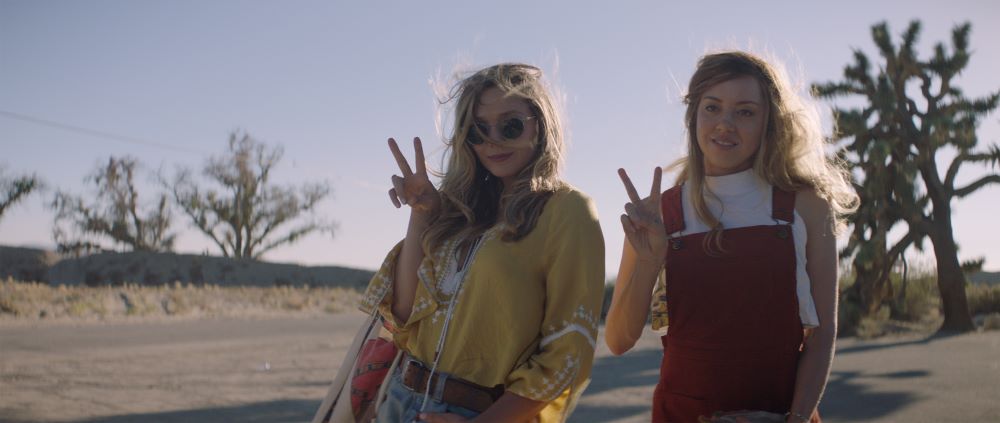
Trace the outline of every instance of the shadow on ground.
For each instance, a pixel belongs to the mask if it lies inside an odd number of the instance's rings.
[[[923,399],[914,394],[905,392],[871,392],[871,385],[865,380],[880,379],[912,379],[914,384],[920,383],[920,379],[929,377],[930,373],[925,370],[912,370],[875,375],[864,375],[859,372],[853,371],[849,372],[837,371],[832,372],[820,405],[820,414],[825,419],[841,421],[864,421],[882,418],[910,404]]]
[[[297,423],[310,421],[321,401],[293,400],[282,400],[280,401],[271,401],[228,407],[215,407],[191,410],[134,414],[96,418],[76,421],[73,423],[146,423],[150,422],[171,423],[210,422],[276,423],[293,422]]]
[[[871,351],[899,347],[917,345],[926,345],[932,342],[942,340],[961,335],[953,333],[938,333],[923,338],[908,340],[904,340],[893,342],[887,342],[883,343],[870,341],[847,347],[838,347],[836,353],[837,355]]]
[[[630,352],[622,356],[608,356],[599,358],[595,360],[592,372],[592,380],[569,421],[576,423],[591,422],[603,422],[631,417],[648,413],[651,404],[623,404],[618,406],[603,404],[599,406],[587,404],[588,398],[593,397],[605,392],[621,388],[647,387],[651,391],[658,381],[658,371],[662,357],[662,349],[644,349]]]

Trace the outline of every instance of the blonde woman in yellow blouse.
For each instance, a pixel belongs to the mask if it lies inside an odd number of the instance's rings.
[[[388,142],[402,175],[393,175],[390,197],[397,208],[408,204],[411,216],[405,239],[391,251],[365,293],[362,309],[378,308],[405,357],[388,381],[388,396],[378,411],[378,422],[454,422],[564,421],[589,379],[602,298],[604,274],[604,244],[593,201],[558,177],[564,146],[558,115],[537,67],[507,62],[480,70],[456,84],[449,99],[455,110],[453,130],[446,142],[450,156],[439,188],[429,181],[420,140],[414,139],[415,161],[412,169],[393,138]]]

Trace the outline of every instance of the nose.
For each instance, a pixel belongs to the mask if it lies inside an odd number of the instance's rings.
[[[498,127],[499,124],[489,126],[489,130],[486,134],[489,141],[498,140],[502,140],[504,139],[503,135]]]
[[[727,113],[720,117],[717,122],[716,127],[719,130],[726,131],[734,129],[734,122],[733,115]]]
[[[500,140],[504,139],[500,131],[495,128],[491,126],[488,131],[483,134],[485,135],[484,139],[486,143],[495,146],[502,146],[503,144]]]

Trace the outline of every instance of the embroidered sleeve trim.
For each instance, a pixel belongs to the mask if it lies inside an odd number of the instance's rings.
[[[539,380],[526,381],[525,386],[519,386],[511,387],[509,391],[533,400],[547,402],[551,401],[555,399],[572,384],[578,374],[580,363],[579,359],[574,355],[568,354],[563,366],[557,370],[553,370],[551,377],[545,375]]]
[[[596,342],[593,336],[591,335],[589,330],[581,325],[573,323],[558,331],[543,338],[540,343],[540,347],[544,347],[559,338],[567,334],[575,332],[580,334],[585,338],[592,349],[596,348]]]

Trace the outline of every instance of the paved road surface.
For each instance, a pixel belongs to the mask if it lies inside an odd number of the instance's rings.
[[[321,317],[248,320],[206,320],[117,324],[48,324],[32,326],[0,324],[0,422],[77,422],[102,423],[161,422],[292,422],[309,420],[362,316],[353,313]],[[945,338],[896,338],[870,342],[842,340],[822,410],[825,422],[945,422],[1000,421],[1000,331]],[[611,357],[603,344],[599,349],[592,382],[571,422],[648,422],[650,402],[660,356],[658,338],[647,333],[634,350],[622,357]]]

